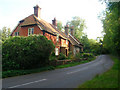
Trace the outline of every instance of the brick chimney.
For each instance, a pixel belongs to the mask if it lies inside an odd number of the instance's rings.
[[[70,33],[73,37],[74,33],[74,26],[71,26],[70,31]]]
[[[37,4],[35,7],[34,5],[34,15],[40,19],[40,15],[41,9]]]
[[[56,28],[57,26],[57,21],[55,17],[53,21],[52,19],[52,23]]]
[[[65,33],[67,36],[69,31],[69,27],[68,23],[65,27]]]

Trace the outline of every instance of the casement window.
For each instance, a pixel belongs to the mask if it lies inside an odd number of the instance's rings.
[[[28,28],[28,36],[34,34],[34,28]]]
[[[19,32],[15,32],[15,36],[19,36]]]
[[[59,49],[57,48],[55,48],[55,55],[57,56],[59,53]]]
[[[59,34],[57,34],[56,40],[58,43],[59,39]]]

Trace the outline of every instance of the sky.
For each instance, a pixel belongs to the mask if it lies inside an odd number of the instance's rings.
[[[83,19],[85,19],[85,22],[87,27],[84,31],[88,36],[89,39],[95,39],[102,36],[101,31],[103,30],[102,25],[102,23],[98,17],[100,13],[104,11],[106,7],[106,5],[104,4],[100,4],[102,3],[98,1],[100,0],[0,0],[0,29],[2,29],[5,25],[7,28],[11,28],[12,31],[15,28],[19,21],[30,15],[34,13],[34,11],[33,7],[37,4],[42,8],[41,11],[41,18],[50,23],[52,23],[52,19],[53,20],[55,16],[56,18],[56,19],[62,22],[64,26],[67,23],[65,22],[72,20],[72,17],[77,16],[78,16]]]

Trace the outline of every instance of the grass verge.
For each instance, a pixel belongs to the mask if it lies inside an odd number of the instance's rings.
[[[100,75],[96,75],[96,77],[91,80],[86,82],[78,87],[81,88],[118,88],[118,69],[119,59],[117,57],[113,56],[111,56],[111,58],[114,62],[114,64],[112,68],[106,72]]]
[[[24,75],[28,74],[41,72],[44,71],[52,70],[60,68],[65,68],[74,66],[85,63],[89,62],[93,60],[95,60],[95,56],[94,58],[90,58],[87,60],[79,62],[73,62],[68,64],[56,66],[57,67],[51,66],[49,66],[36,69],[26,70],[15,70],[3,71],[2,74],[2,78],[5,78],[15,76]]]
[[[85,63],[87,63],[96,59],[95,56],[94,58],[90,58],[87,60],[82,61],[78,62],[72,62],[68,64],[63,65],[59,65],[55,67],[57,68],[65,68],[74,66],[79,65]]]

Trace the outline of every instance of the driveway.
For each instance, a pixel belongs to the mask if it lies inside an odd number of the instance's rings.
[[[90,80],[98,74],[100,74],[108,70],[113,64],[113,62],[108,55],[101,55],[97,57],[97,59],[88,63],[83,64],[72,67],[60,69],[38,73],[26,75],[13,77],[7,78],[2,80],[3,82],[2,87],[5,88],[77,88],[78,86],[79,85],[89,80]]]

